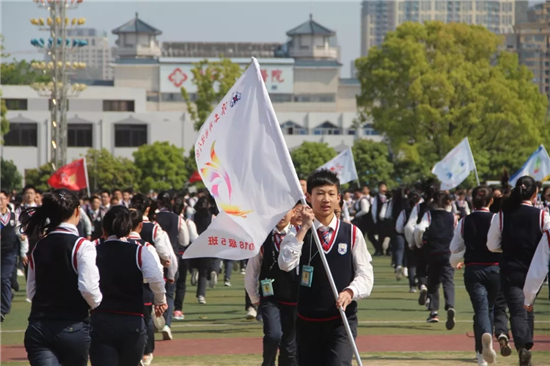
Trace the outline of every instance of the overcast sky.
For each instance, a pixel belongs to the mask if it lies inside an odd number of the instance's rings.
[[[158,39],[162,41],[245,42],[284,42],[288,39],[285,32],[306,21],[311,13],[316,21],[328,28],[336,31],[343,65],[341,77],[350,77],[350,62],[360,56],[360,18],[361,0],[351,0],[303,2],[285,1],[223,1],[213,2],[205,0],[197,1],[117,1],[84,0],[78,9],[69,11],[69,17],[85,17],[87,21],[85,26],[108,32],[110,41],[114,46],[114,37],[110,31],[121,25],[139,13],[139,18],[164,32]],[[31,38],[49,38],[48,34],[39,30],[28,22],[30,18],[48,17],[47,11],[39,8],[30,0],[2,0],[0,6],[1,16],[0,31],[4,35],[6,51],[16,58],[35,59],[44,58],[30,43]],[[530,1],[534,3],[541,1]]]

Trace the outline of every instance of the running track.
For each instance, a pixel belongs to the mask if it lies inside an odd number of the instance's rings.
[[[356,341],[360,352],[415,352],[460,351],[473,351],[474,340],[466,335],[402,335],[384,335],[380,336],[359,336]],[[262,338],[225,338],[221,339],[181,339],[170,341],[156,341],[155,356],[187,356],[245,354],[261,354],[262,348]],[[1,346],[1,361],[26,361],[26,353],[23,345]],[[534,350],[543,351],[550,351],[550,335],[535,336],[535,345]],[[494,348],[498,349],[499,344],[495,343]]]

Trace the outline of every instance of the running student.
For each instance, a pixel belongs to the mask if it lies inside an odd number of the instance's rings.
[[[144,320],[144,292],[143,283],[145,278],[154,296],[155,312],[158,317],[167,309],[163,276],[152,254],[146,249],[132,240],[127,239],[132,229],[132,222],[129,211],[126,207],[119,205],[111,208],[106,214],[103,221],[103,227],[105,240],[96,247],[97,253],[97,264],[100,276],[100,287],[103,297],[101,305],[92,311],[91,322],[92,326],[90,356],[91,364],[99,366],[138,365],[142,360],[147,339],[147,332]]]
[[[355,338],[357,327],[357,300],[369,296],[373,286],[373,268],[363,235],[355,226],[338,220],[333,213],[340,200],[338,176],[327,170],[319,170],[312,174],[307,181],[308,200],[312,203],[312,208],[307,206],[302,209],[302,225],[296,236],[288,233],[282,243],[278,261],[280,269],[289,272],[299,269],[300,285],[299,292],[297,330],[298,364],[302,366],[330,366],[351,365],[353,349],[348,339],[338,308],[341,307],[345,313]],[[336,302],[311,232],[312,229],[317,230],[339,294]]]
[[[456,268],[461,267],[462,259],[465,266],[464,277],[464,282],[474,310],[474,325],[475,348],[478,365],[483,366],[494,363],[497,355],[493,349],[493,317],[495,305],[500,289],[500,272],[499,268],[500,254],[490,252],[487,247],[487,236],[494,214],[489,211],[493,201],[491,188],[480,186],[473,190],[472,196],[474,211],[458,222],[451,245],[452,254],[450,259],[452,266]],[[503,334],[499,339],[503,337],[508,342],[507,336]]]
[[[297,271],[284,272],[279,268],[278,261],[280,245],[285,236],[294,229],[290,223],[295,214],[294,208],[281,219],[271,234],[266,239],[257,255],[249,260],[245,276],[245,286],[252,303],[259,306],[259,311],[263,318],[264,337],[263,342],[263,359],[262,366],[275,366],[278,348],[280,351],[278,366],[297,366],[296,355],[296,309],[299,283]]]
[[[531,262],[544,231],[550,229],[550,216],[543,210],[533,207],[538,193],[538,188],[534,179],[527,175],[518,179],[510,197],[503,202],[502,210],[493,218],[489,232],[487,246],[490,251],[502,253],[500,264],[501,285],[510,313],[510,321],[514,343],[519,356],[520,366],[531,366],[531,350],[533,343],[534,313],[524,310],[524,285]]]
[[[75,194],[65,189],[60,189],[43,195],[43,206],[31,208],[21,214],[22,226],[25,234],[30,237],[41,237],[30,254],[27,288],[27,296],[32,302],[29,324],[25,333],[25,348],[31,365],[56,365],[87,366],[90,346],[89,308],[96,309],[102,301],[99,283],[100,279],[96,261],[96,249],[92,243],[78,236],[77,225],[80,218],[79,200]]]
[[[409,282],[410,293],[416,293],[416,259],[414,249],[414,242],[412,246],[407,243],[407,239],[405,235],[405,226],[409,219],[412,212],[420,200],[420,194],[416,191],[411,191],[407,196],[408,203],[406,206],[401,212],[396,222],[396,240],[395,238],[396,246],[395,251],[398,264],[400,256],[404,251],[405,260],[401,260],[406,263]],[[399,280],[403,273],[402,271],[396,270],[396,278]]]
[[[454,302],[455,298],[454,283],[454,270],[450,263],[450,246],[453,236],[457,220],[454,214],[448,211],[451,201],[449,194],[443,191],[438,191],[429,207],[429,211],[425,213],[420,223],[415,230],[415,241],[418,248],[425,248],[425,253],[427,265],[427,295],[430,300],[428,307],[430,314],[427,320],[428,323],[435,323],[439,322],[438,310],[439,310],[439,286],[443,285],[445,304],[445,308],[447,315],[446,328],[449,330],[453,329],[455,324],[455,315]]]

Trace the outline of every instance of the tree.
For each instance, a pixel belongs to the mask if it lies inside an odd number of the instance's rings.
[[[129,188],[136,188],[140,178],[140,173],[133,162],[129,159],[125,158],[115,157],[106,149],[97,150],[95,149],[88,149],[86,156],[86,160],[90,190],[95,191],[99,189],[106,189],[111,191],[116,188],[120,189]]]
[[[42,82],[46,83],[51,81],[51,77],[47,74],[45,74],[41,71],[33,69],[31,65],[34,60],[30,61],[22,60],[18,61],[14,59],[9,63],[2,63],[0,66],[0,76],[1,84],[6,85],[29,85],[36,82]]]
[[[368,185],[372,187],[383,181],[391,186],[394,169],[393,165],[389,158],[389,153],[388,146],[382,142],[375,142],[371,140],[360,139],[355,141],[352,150],[360,182]]]
[[[396,160],[396,168],[401,176],[412,177],[428,175],[435,162],[441,159],[465,137],[469,137],[481,180],[500,176],[503,166],[519,168],[529,155],[549,134],[545,117],[548,103],[546,96],[540,94],[536,85],[532,83],[533,75],[527,68],[519,65],[517,56],[499,48],[500,38],[483,27],[456,23],[426,22],[425,24],[415,23],[404,23],[394,32],[388,33],[383,44],[379,47],[369,50],[369,55],[355,61],[362,90],[356,101],[363,121],[372,115],[375,129],[385,134]]]
[[[291,157],[295,167],[297,175],[301,179],[305,179],[318,168],[333,158],[337,155],[336,151],[326,143],[310,142],[305,141],[297,148],[291,152]]]
[[[151,145],[143,145],[139,147],[137,151],[133,153],[135,164],[141,175],[140,189],[144,192],[151,190],[157,191],[171,189],[183,189],[189,176],[186,168],[186,164],[183,148],[178,148],[168,142],[160,142],[158,141]]]
[[[181,91],[183,99],[187,102],[188,110],[194,123],[195,130],[199,131],[201,127],[215,107],[227,93],[241,75],[242,71],[239,65],[226,58],[222,57],[219,61],[215,61],[211,62],[206,59],[194,64],[195,66],[191,71],[193,75],[192,81],[197,86],[196,97],[193,102],[186,89],[182,87]]]
[[[13,161],[9,160],[4,160],[2,157],[0,160],[1,169],[0,178],[1,176],[0,186],[4,189],[8,191],[14,190],[20,190],[22,187],[22,182],[23,178]]]
[[[53,172],[52,165],[48,163],[43,165],[36,169],[31,169],[26,171],[25,176],[25,184],[30,185],[34,185],[38,189],[45,191],[49,190],[49,186],[47,183]]]

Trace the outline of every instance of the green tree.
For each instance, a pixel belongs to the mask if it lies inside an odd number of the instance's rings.
[[[20,190],[22,187],[22,183],[23,177],[17,169],[16,165],[10,160],[4,160],[2,157],[0,160],[1,169],[0,178],[1,176],[0,186],[3,189],[10,191],[15,189],[16,190]]]
[[[116,188],[122,189],[127,188],[136,188],[140,180],[140,173],[132,160],[125,158],[115,157],[106,149],[98,150],[94,149],[87,150],[86,159],[89,182],[92,191],[103,189],[112,190]]]
[[[374,119],[374,127],[389,138],[391,150],[396,159],[396,169],[399,175],[406,179],[428,175],[435,162],[442,158],[465,137],[469,137],[470,142],[482,180],[499,177],[503,166],[518,169],[528,156],[549,134],[546,119],[547,99],[532,82],[533,74],[526,68],[519,65],[517,56],[500,49],[500,38],[483,27],[456,23],[426,22],[425,24],[415,23],[404,23],[394,32],[388,33],[383,44],[379,47],[369,50],[369,55],[355,61],[362,90],[356,101],[363,122],[370,116]]]
[[[318,168],[333,158],[337,155],[336,151],[326,143],[310,142],[305,141],[297,148],[291,151],[291,157],[295,167],[297,175],[301,179],[305,179]]]
[[[48,163],[43,165],[36,169],[30,169],[25,172],[25,184],[29,185],[33,185],[37,188],[43,191],[49,190],[49,186],[47,183],[53,172],[52,165]]]
[[[388,147],[385,143],[379,142],[375,142],[371,140],[360,139],[355,141],[352,150],[359,178],[361,184],[366,184],[372,187],[377,185],[378,182],[384,181],[390,186],[392,186],[392,178],[394,171],[393,163],[389,160],[389,152]]]
[[[169,189],[183,189],[188,179],[189,175],[186,169],[186,161],[183,148],[178,148],[168,142],[161,142],[157,141],[151,145],[143,145],[139,147],[137,151],[133,153],[135,164],[141,175],[140,187],[141,191],[146,192],[150,190],[158,191]]]
[[[36,70],[30,66],[34,60],[30,61],[22,60],[17,61],[13,58],[12,62],[6,63],[3,62],[0,66],[0,76],[1,84],[6,85],[29,85],[36,82],[42,82],[46,83],[51,81],[51,77],[47,74],[45,74],[40,70]]]
[[[187,102],[188,110],[194,123],[195,130],[199,131],[201,127],[215,107],[228,92],[242,73],[242,70],[238,64],[232,62],[230,59],[222,57],[219,61],[215,61],[211,62],[206,59],[194,64],[195,67],[191,70],[193,77],[192,81],[195,85],[197,89],[196,94],[196,98],[192,101],[186,89],[182,87],[181,91],[183,99]]]

